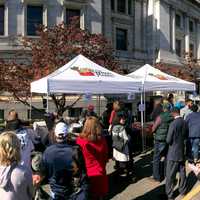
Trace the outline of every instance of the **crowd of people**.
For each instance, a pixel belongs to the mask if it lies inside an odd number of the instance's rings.
[[[80,120],[74,120],[67,122],[55,113],[45,115],[46,123],[48,130],[45,134],[36,124],[33,128],[28,127],[25,121],[20,120],[15,110],[10,111],[7,118],[5,128],[0,135],[0,197],[5,200],[41,200],[45,199],[58,200],[100,200],[105,199],[109,192],[109,182],[106,170],[106,163],[112,158],[115,163],[114,167],[118,176],[125,176],[128,181],[134,182],[138,179],[134,167],[133,150],[135,144],[133,130],[133,118],[131,113],[125,106],[125,104],[117,100],[113,103],[108,103],[106,109],[100,118],[94,111],[94,106],[90,105],[81,115]],[[200,177],[199,143],[200,141],[200,114],[198,106],[193,101],[189,99],[185,101],[185,105],[182,103],[175,103],[173,95],[171,94],[165,99],[159,98],[155,102],[153,111],[151,117],[153,121],[152,132],[154,139],[153,169],[152,170],[153,176],[152,181],[162,182],[166,178],[165,187],[168,199],[174,199],[174,185],[176,178],[176,173],[180,173],[179,190],[180,194],[184,195],[187,191],[186,171],[185,162],[188,158],[190,168]]]
[[[153,181],[162,182],[166,178],[165,184],[165,188],[166,194],[169,200],[174,198],[174,190],[176,179],[177,172],[179,174],[179,192],[183,197],[187,192],[186,159],[189,163],[189,166],[193,171],[198,172],[199,164],[199,160],[200,124],[200,117],[199,106],[190,99],[185,100],[185,104],[178,102],[174,104],[173,97],[171,94],[168,99],[159,99],[153,112],[154,116],[154,121],[152,129],[152,133],[154,134],[154,143],[153,166]]]

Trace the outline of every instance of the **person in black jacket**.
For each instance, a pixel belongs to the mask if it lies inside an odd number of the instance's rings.
[[[51,199],[54,200],[77,200],[75,199],[87,200],[88,190],[88,179],[86,174],[86,170],[83,156],[79,147],[80,146],[73,146],[67,143],[68,126],[63,122],[59,122],[55,127],[54,131],[56,143],[48,147],[45,151],[43,155],[42,164],[44,166],[45,176],[48,180],[51,190]]]
[[[102,114],[102,118],[101,116],[102,120],[101,121],[104,129],[108,129],[110,124],[109,123],[110,116],[112,111],[112,107],[113,107],[112,103],[107,103],[106,108],[106,109]]]
[[[174,199],[173,192],[174,188],[174,184],[176,177],[177,172],[179,172],[180,177],[179,186],[179,193],[183,195],[186,191],[186,180],[185,159],[185,141],[187,138],[188,132],[188,128],[186,123],[180,115],[180,110],[176,107],[172,109],[172,114],[174,118],[174,121],[170,124],[168,132],[166,141],[169,146],[167,156],[166,178],[166,186],[165,184],[166,193],[168,197],[168,199]]]

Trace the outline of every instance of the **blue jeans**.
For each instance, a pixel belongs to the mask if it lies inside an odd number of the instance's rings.
[[[166,143],[165,142],[155,141],[154,146],[153,164],[153,178],[158,181],[161,181],[160,163],[161,157],[164,155],[162,154],[166,147]]]
[[[199,156],[199,152],[200,138],[190,138],[190,142],[191,146],[192,150],[191,148],[192,154],[193,159],[197,159],[198,161]]]

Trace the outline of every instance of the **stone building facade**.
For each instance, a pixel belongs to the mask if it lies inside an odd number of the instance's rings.
[[[107,39],[111,41],[115,50],[115,56],[128,71],[132,71],[146,63],[153,64],[160,62],[175,66],[181,66],[185,64],[184,53],[191,50],[195,58],[200,59],[200,0],[72,0],[0,0],[0,58],[10,59],[14,57],[15,53],[21,49],[20,38],[24,36],[36,38],[35,31],[35,24],[42,24],[48,26],[52,26],[62,22],[69,23],[70,17],[76,15],[80,16],[80,28],[87,29],[93,33],[102,33]],[[0,108],[7,109],[5,105],[0,102]]]
[[[148,9],[149,26],[151,27],[151,34],[147,36],[149,42],[148,47],[153,47],[149,50],[151,53],[152,61],[153,63],[160,62],[168,64],[174,66],[180,66],[185,64],[185,53],[191,52],[195,58],[200,59],[200,1],[196,0],[157,0],[149,0]]]
[[[200,4],[199,0],[91,0],[25,0],[0,0],[0,57],[9,59],[16,51],[20,50],[20,36],[36,37],[33,32],[35,31],[34,24],[42,23],[47,26],[51,26],[63,22],[68,23],[70,16],[76,15],[80,15],[80,24],[81,28],[86,28],[93,33],[101,33],[111,41],[115,50],[115,55],[121,62],[124,67],[132,71],[145,63],[153,64],[157,62],[162,62],[170,64],[180,65],[184,64],[183,53],[191,50],[196,58],[200,59]]]
[[[124,67],[133,68],[134,66],[138,67],[144,64],[147,57],[146,44],[146,21],[147,9],[147,1],[143,0],[91,0],[74,0],[72,1],[64,0],[0,0],[0,57],[7,58],[9,59],[16,51],[20,50],[20,38],[24,36],[32,37],[36,37],[34,33],[34,22],[37,24],[42,23],[43,25],[50,26],[63,22],[68,23],[70,16],[76,15],[80,15],[80,26],[89,30],[93,33],[101,33],[107,37],[112,42],[115,49],[116,49],[115,54],[117,58],[121,61]]]

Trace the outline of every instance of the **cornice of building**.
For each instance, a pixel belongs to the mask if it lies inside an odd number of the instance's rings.
[[[165,3],[166,4],[172,8],[176,10],[182,11],[184,13],[188,16],[190,16],[197,19],[198,21],[200,18],[200,0],[184,0],[180,1],[174,0],[162,0],[161,2]]]
[[[200,0],[189,0],[189,2],[194,4],[200,6]]]
[[[90,0],[72,0],[74,1],[66,0],[60,0],[60,2],[62,5],[75,4],[87,4],[92,1]]]

